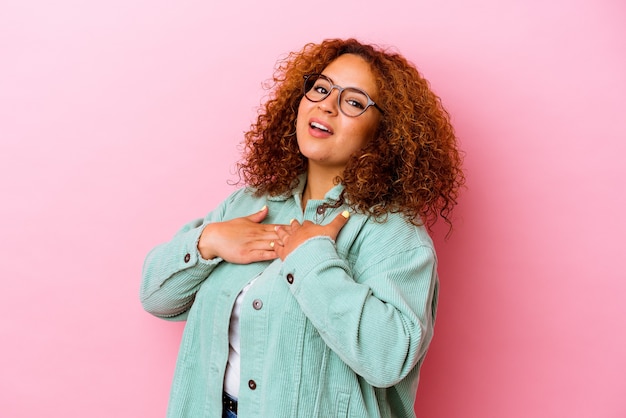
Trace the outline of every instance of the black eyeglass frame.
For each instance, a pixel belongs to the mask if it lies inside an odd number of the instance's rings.
[[[312,73],[304,75],[303,90],[304,97],[311,102],[316,103],[323,101],[331,94],[334,89],[338,90],[337,103],[339,110],[345,115],[349,117],[356,117],[360,116],[371,106],[375,107],[383,116],[385,113],[371,98],[366,92],[359,88],[353,87],[342,87],[336,84],[328,77],[320,73]],[[344,90],[354,90],[364,95],[368,100],[366,105],[361,112],[355,115],[350,115],[343,111],[341,104],[341,97]],[[329,82],[330,88],[328,92],[323,97],[318,100],[314,100],[308,97],[306,88],[309,78],[314,77],[321,78]]]

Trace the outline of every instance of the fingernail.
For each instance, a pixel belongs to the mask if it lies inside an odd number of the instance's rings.
[[[275,227],[274,225],[274,230],[277,231],[278,231],[279,227],[277,224]]]
[[[350,215],[349,211],[346,210],[341,213],[341,214],[344,218],[348,219],[350,216]]]
[[[289,222],[290,226],[295,220],[295,218],[292,218]]]
[[[267,207],[265,204],[260,210],[260,211],[264,211]]]

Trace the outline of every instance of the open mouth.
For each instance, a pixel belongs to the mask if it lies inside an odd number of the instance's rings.
[[[329,128],[322,124],[317,122],[311,122],[310,125],[311,128],[319,130],[326,133],[331,134],[333,133]]]

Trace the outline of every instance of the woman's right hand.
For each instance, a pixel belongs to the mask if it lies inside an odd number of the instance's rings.
[[[202,257],[207,260],[219,257],[228,262],[236,264],[247,264],[259,261],[273,260],[278,257],[274,249],[275,244],[279,239],[275,230],[275,224],[260,224],[268,214],[268,209],[265,205],[260,211],[248,216],[234,219],[227,221],[208,224],[203,230],[198,243],[198,249]]]

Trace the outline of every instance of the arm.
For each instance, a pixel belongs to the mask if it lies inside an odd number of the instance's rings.
[[[159,245],[149,252],[144,262],[142,274],[142,281],[140,289],[140,299],[143,306],[146,311],[158,317],[174,320],[186,320],[186,311],[191,307],[196,293],[201,283],[206,279],[217,264],[223,260],[217,257],[211,260],[204,260],[196,247],[205,224],[201,218],[186,224],[170,241]]]
[[[363,245],[360,257],[365,256],[367,260],[356,264],[354,270],[338,255],[333,240],[327,237],[319,236],[307,240],[289,254],[285,260],[282,274],[304,313],[316,328],[326,343],[348,366],[374,386],[379,387],[392,386],[404,378],[424,356],[432,335],[438,282],[436,271],[436,259],[432,247],[406,237],[406,241],[398,242],[397,238],[386,235],[371,236]]]
[[[203,281],[207,279],[213,270],[220,262],[225,261],[237,264],[244,264],[273,259],[277,257],[269,242],[278,239],[273,225],[260,224],[267,215],[268,210],[266,206],[249,216],[223,220],[229,204],[228,200],[202,220],[196,220],[186,225],[176,234],[172,240],[156,247],[147,255],[143,268],[143,278],[140,291],[140,299],[145,310],[158,317],[174,320],[186,320],[186,313],[193,303],[195,295]]]

